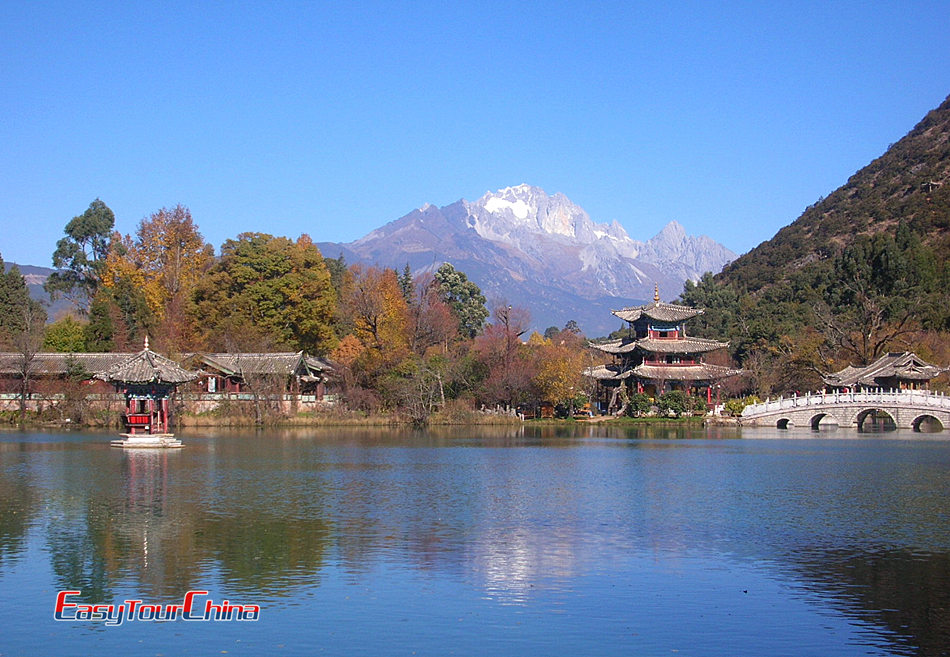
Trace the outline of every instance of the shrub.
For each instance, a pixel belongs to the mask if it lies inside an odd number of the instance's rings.
[[[658,396],[657,404],[660,415],[669,415],[671,412],[675,417],[679,417],[689,410],[689,399],[685,392],[678,390],[674,390]]]
[[[650,412],[652,404],[650,397],[643,393],[636,393],[630,398],[627,409],[627,414],[632,417],[642,417]]]

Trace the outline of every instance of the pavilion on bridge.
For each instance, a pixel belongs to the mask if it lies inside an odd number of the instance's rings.
[[[928,363],[912,352],[893,352],[884,355],[866,367],[858,367],[849,366],[838,372],[823,378],[828,392],[843,392],[875,390],[908,390],[929,389],[930,380],[949,370]]]

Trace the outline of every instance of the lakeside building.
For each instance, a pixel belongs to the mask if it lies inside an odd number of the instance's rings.
[[[252,391],[263,380],[273,380],[284,393],[316,396],[316,400],[323,400],[327,391],[328,375],[332,368],[328,361],[307,355],[302,351],[294,352],[251,353],[220,353],[198,354],[191,359],[200,370],[199,389],[205,393],[240,393]]]
[[[866,367],[857,367],[849,366],[836,373],[828,375],[823,379],[828,392],[857,392],[873,390],[910,390],[929,389],[930,381],[948,370],[928,363],[912,352],[891,352],[881,357]]]
[[[299,352],[285,353],[221,353],[184,355],[179,362],[168,360],[176,366],[187,365],[198,372],[196,382],[179,387],[177,395],[186,411],[201,412],[213,410],[222,403],[251,403],[262,397],[277,398],[282,406],[290,408],[317,409],[334,402],[328,386],[334,369],[328,361]],[[121,383],[107,381],[107,374],[120,365],[140,356],[141,352],[105,353],[55,353],[43,352],[27,355],[14,352],[0,352],[0,410],[16,411],[25,394],[27,410],[38,412],[57,406],[68,397],[85,399],[98,408],[113,411],[117,404],[126,404]]]
[[[613,362],[588,369],[584,374],[598,382],[598,404],[603,412],[613,412],[620,404],[621,391],[626,390],[627,394],[643,393],[655,398],[670,390],[681,390],[691,395],[704,395],[708,404],[713,402],[713,389],[722,379],[739,374],[741,370],[703,362],[706,354],[728,347],[728,342],[688,336],[686,330],[686,321],[701,314],[705,310],[661,302],[657,286],[653,301],[649,304],[612,311],[615,316],[628,323],[627,334],[619,339],[591,346],[613,357]]]

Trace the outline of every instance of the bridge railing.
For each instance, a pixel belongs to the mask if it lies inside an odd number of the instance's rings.
[[[922,406],[950,410],[950,398],[946,394],[927,390],[893,390],[878,389],[856,392],[810,392],[800,395],[784,397],[746,406],[742,413],[742,417],[750,417],[778,412],[784,410],[819,406],[849,404],[861,404],[889,406]]]

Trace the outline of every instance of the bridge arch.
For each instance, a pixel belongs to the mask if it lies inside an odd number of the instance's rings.
[[[855,425],[860,432],[879,431],[892,431],[897,429],[897,419],[888,411],[878,408],[869,408],[859,412],[855,419]]]
[[[820,412],[811,417],[809,423],[812,430],[817,431],[824,428],[838,428],[839,422],[835,416],[829,413]]]
[[[790,418],[782,417],[777,420],[776,424],[776,428],[779,429],[786,430],[794,426],[790,420]]]
[[[915,432],[933,433],[943,431],[945,427],[938,417],[928,414],[922,414],[914,419],[911,425]]]

